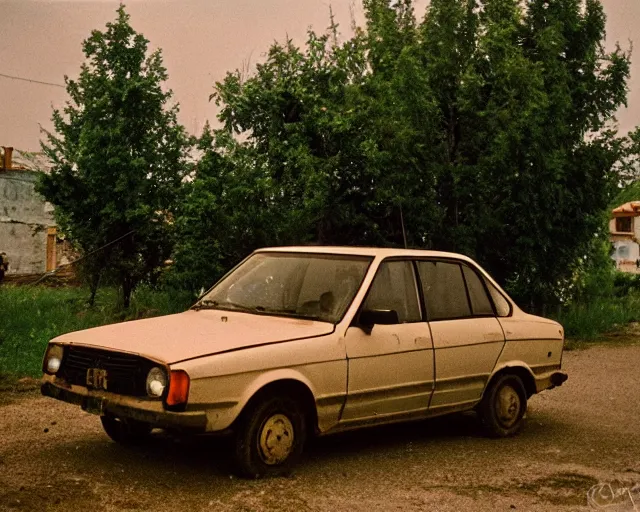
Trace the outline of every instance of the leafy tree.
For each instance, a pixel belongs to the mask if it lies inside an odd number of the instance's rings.
[[[218,84],[215,98],[222,108],[220,117],[229,132],[243,133],[248,138],[247,145],[263,158],[266,176],[273,184],[279,207],[288,211],[285,221],[292,240],[305,240],[310,234],[321,243],[328,241],[331,233],[341,232],[345,239],[352,239],[367,229],[362,225],[358,210],[365,200],[370,181],[378,170],[366,165],[366,133],[362,129],[369,104],[358,93],[364,66],[361,41],[356,41],[352,47],[340,49],[330,47],[328,35],[319,37],[310,32],[306,52],[302,52],[289,41],[282,45],[276,44],[271,48],[266,62],[258,66],[257,76],[242,82],[238,73],[229,74],[223,83]]]
[[[370,26],[380,19],[387,23],[375,33],[360,32],[351,40],[339,46],[334,29],[321,37],[310,31],[304,52],[290,42],[273,45],[264,63],[259,65],[255,76],[243,81],[240,72],[229,73],[224,81],[217,84],[213,97],[221,107],[220,119],[228,133],[242,134],[244,148],[249,148],[260,158],[263,177],[271,183],[274,199],[269,208],[280,210],[281,225],[275,239],[302,242],[312,240],[319,243],[352,244],[403,244],[401,216],[407,216],[407,225],[427,225],[437,212],[429,176],[421,177],[422,169],[417,168],[418,155],[425,160],[430,151],[429,145],[416,137],[424,134],[424,129],[416,130],[415,125],[431,124],[427,118],[434,109],[433,101],[419,89],[427,86],[420,61],[409,47],[405,52],[403,41],[415,39],[415,28],[410,10],[396,12],[382,9],[377,13],[371,3]],[[424,229],[413,229],[407,234],[413,243],[424,243]],[[385,55],[387,39],[395,41],[395,51]],[[375,55],[368,48],[378,39],[382,40]],[[378,73],[370,73],[370,65],[375,65]]]
[[[237,142],[224,131],[212,132],[208,124],[195,145],[200,154],[189,180],[184,183],[176,213],[176,244],[174,252],[175,265],[167,281],[173,285],[194,292],[211,284],[245,256],[251,249],[268,245],[288,243],[285,233],[286,220],[278,217],[279,208],[274,207],[274,187],[259,158],[251,148]]]
[[[39,190],[56,208],[56,218],[62,229],[86,256],[85,267],[91,275],[92,303],[102,275],[109,275],[121,285],[124,306],[128,307],[132,291],[140,281],[153,277],[171,251],[171,215],[184,173],[187,138],[183,129],[176,121],[177,105],[170,106],[171,93],[163,90],[162,85],[168,76],[159,50],[148,55],[148,41],[129,25],[129,16],[121,4],[114,22],[108,23],[104,32],[95,30],[82,45],[86,60],[76,81],[65,77],[69,100],[63,110],[53,110],[54,133],[47,132],[41,147],[54,164],[51,173],[40,178]]]
[[[622,155],[620,160],[617,164],[617,173],[619,178],[616,193],[609,204],[609,208],[612,209],[627,202],[640,200],[640,127],[638,127],[627,135],[627,136],[621,143],[619,149]]]
[[[630,58],[619,47],[609,54],[604,51],[605,17],[599,0],[432,0],[421,23],[416,20],[411,0],[365,0],[366,25],[341,44],[334,24],[322,37],[310,31],[305,47],[275,43],[254,74],[244,80],[239,72],[229,73],[211,95],[221,108],[220,120],[228,137],[239,135],[232,152],[212,141],[218,171],[215,181],[203,174],[192,183],[226,203],[242,172],[233,164],[236,157],[253,160],[253,173],[246,183],[268,183],[254,211],[261,234],[231,240],[221,231],[209,235],[211,248],[217,243],[234,249],[224,254],[244,254],[260,242],[313,241],[325,244],[401,245],[405,236],[410,246],[461,251],[481,261],[524,305],[537,310],[564,297],[584,265],[584,256],[593,250],[595,234],[602,229],[602,215],[615,190],[624,157],[635,142],[618,137],[613,125],[615,110],[625,103]],[[191,196],[196,211],[218,212],[220,205]],[[243,233],[253,232],[252,223],[246,223]]]
[[[475,247],[471,251],[497,275],[526,304],[537,310],[558,299],[557,291],[572,281],[578,261],[590,251],[594,235],[602,228],[602,213],[609,201],[616,178],[615,165],[620,157],[620,141],[609,125],[617,108],[625,102],[629,67],[628,57],[619,49],[608,55],[603,50],[605,19],[602,7],[598,1],[558,0],[531,0],[523,12],[515,0],[485,1],[483,11],[478,15],[482,28],[469,76],[469,89],[464,94],[471,146],[461,146],[466,162],[476,162],[474,173],[482,185],[467,193],[468,215],[463,224],[474,225],[475,211],[486,212],[474,226]]]

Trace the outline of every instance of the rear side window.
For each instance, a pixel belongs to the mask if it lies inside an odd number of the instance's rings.
[[[490,282],[486,280],[486,283],[496,308],[496,312],[498,317],[508,317],[511,313],[511,305],[498,289]]]
[[[464,276],[469,294],[473,316],[494,316],[492,305],[480,278],[475,271],[465,265],[462,265]]]
[[[471,311],[460,264],[455,263],[438,261],[417,261],[426,304],[426,308],[429,320],[440,320],[467,317],[471,316]]]

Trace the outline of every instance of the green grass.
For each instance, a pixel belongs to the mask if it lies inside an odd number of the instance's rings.
[[[191,299],[188,295],[140,287],[134,292],[129,310],[124,311],[118,306],[119,300],[117,290],[110,288],[100,289],[94,307],[87,307],[88,290],[74,287],[52,288],[27,286],[17,287],[2,285],[0,289],[0,377],[4,375],[9,377],[38,376],[41,371],[41,361],[46,345],[50,339],[65,333],[111,323],[184,311],[190,305]],[[640,321],[640,294],[632,291],[628,296],[595,299],[589,304],[575,304],[561,310],[556,318],[564,326],[566,335],[570,340],[591,341],[600,339],[603,335],[623,329],[628,323]]]
[[[0,374],[16,376],[36,376],[40,374],[42,357],[46,346],[50,339],[65,333],[111,323],[178,312],[186,309],[190,304],[190,298],[183,294],[152,290],[146,287],[140,287],[134,292],[129,310],[123,311],[118,305],[118,295],[116,289],[103,289],[99,290],[94,307],[88,307],[86,301],[90,294],[86,289],[69,287],[61,288],[53,288],[25,286],[19,287],[3,285],[0,289]]]
[[[624,297],[598,298],[587,304],[575,304],[561,310],[556,319],[564,326],[566,337],[585,341],[596,340],[609,333],[623,329],[628,323],[640,321],[640,295],[632,293]]]

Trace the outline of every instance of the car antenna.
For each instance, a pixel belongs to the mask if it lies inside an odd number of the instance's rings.
[[[404,248],[406,249],[408,248],[407,243],[406,233],[404,221],[402,208],[402,204],[399,205],[400,211],[400,216],[402,231],[403,236]]]

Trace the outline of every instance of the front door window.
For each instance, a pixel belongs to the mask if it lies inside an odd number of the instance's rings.
[[[421,318],[416,282],[412,263],[408,261],[391,261],[380,265],[362,309],[394,310],[398,313],[399,323],[419,322]]]

